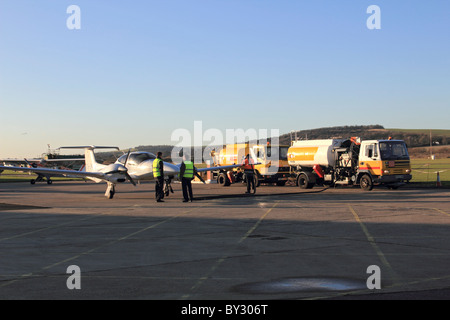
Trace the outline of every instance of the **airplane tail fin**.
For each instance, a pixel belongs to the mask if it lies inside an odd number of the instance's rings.
[[[97,162],[95,158],[94,150],[97,149],[112,149],[121,150],[117,147],[113,146],[72,146],[68,147],[61,147],[58,149],[84,149],[85,151],[85,170],[88,172],[95,172],[99,170],[100,168],[104,167],[104,165]]]

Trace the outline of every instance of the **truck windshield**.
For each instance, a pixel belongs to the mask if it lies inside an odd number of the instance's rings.
[[[406,145],[403,141],[386,141],[378,143],[380,147],[381,159],[384,160],[409,160],[409,156]]]
[[[280,160],[288,160],[288,151],[289,147],[280,147]]]
[[[280,147],[278,148],[274,146],[268,146],[267,149],[267,156],[273,160],[288,160],[287,155],[289,147]]]

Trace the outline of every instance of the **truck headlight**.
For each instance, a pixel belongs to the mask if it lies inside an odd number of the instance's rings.
[[[412,170],[410,169],[406,169],[405,172],[406,173],[408,174],[411,173]]]
[[[387,170],[387,169],[382,172],[385,174],[390,174],[390,170]]]

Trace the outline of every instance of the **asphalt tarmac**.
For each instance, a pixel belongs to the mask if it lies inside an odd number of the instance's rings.
[[[377,188],[370,192],[348,187],[332,188],[316,188],[305,191],[293,186],[260,186],[255,195],[244,195],[245,187],[241,184],[224,187],[213,184],[193,184],[195,202],[182,203],[181,184],[173,184],[174,192],[161,203],[154,202],[154,185],[150,183],[133,186],[129,184],[117,186],[115,199],[110,200],[103,197],[107,185],[81,182],[56,182],[52,184],[0,183],[0,299],[105,299],[200,300],[383,299],[450,299],[450,189],[398,189]]]

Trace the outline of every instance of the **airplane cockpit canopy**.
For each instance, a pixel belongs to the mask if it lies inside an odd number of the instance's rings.
[[[130,154],[127,164],[138,165],[144,161],[155,159],[156,159],[156,157],[153,153],[145,152],[134,152]],[[124,164],[127,158],[127,154],[123,154],[118,160],[119,163]]]

